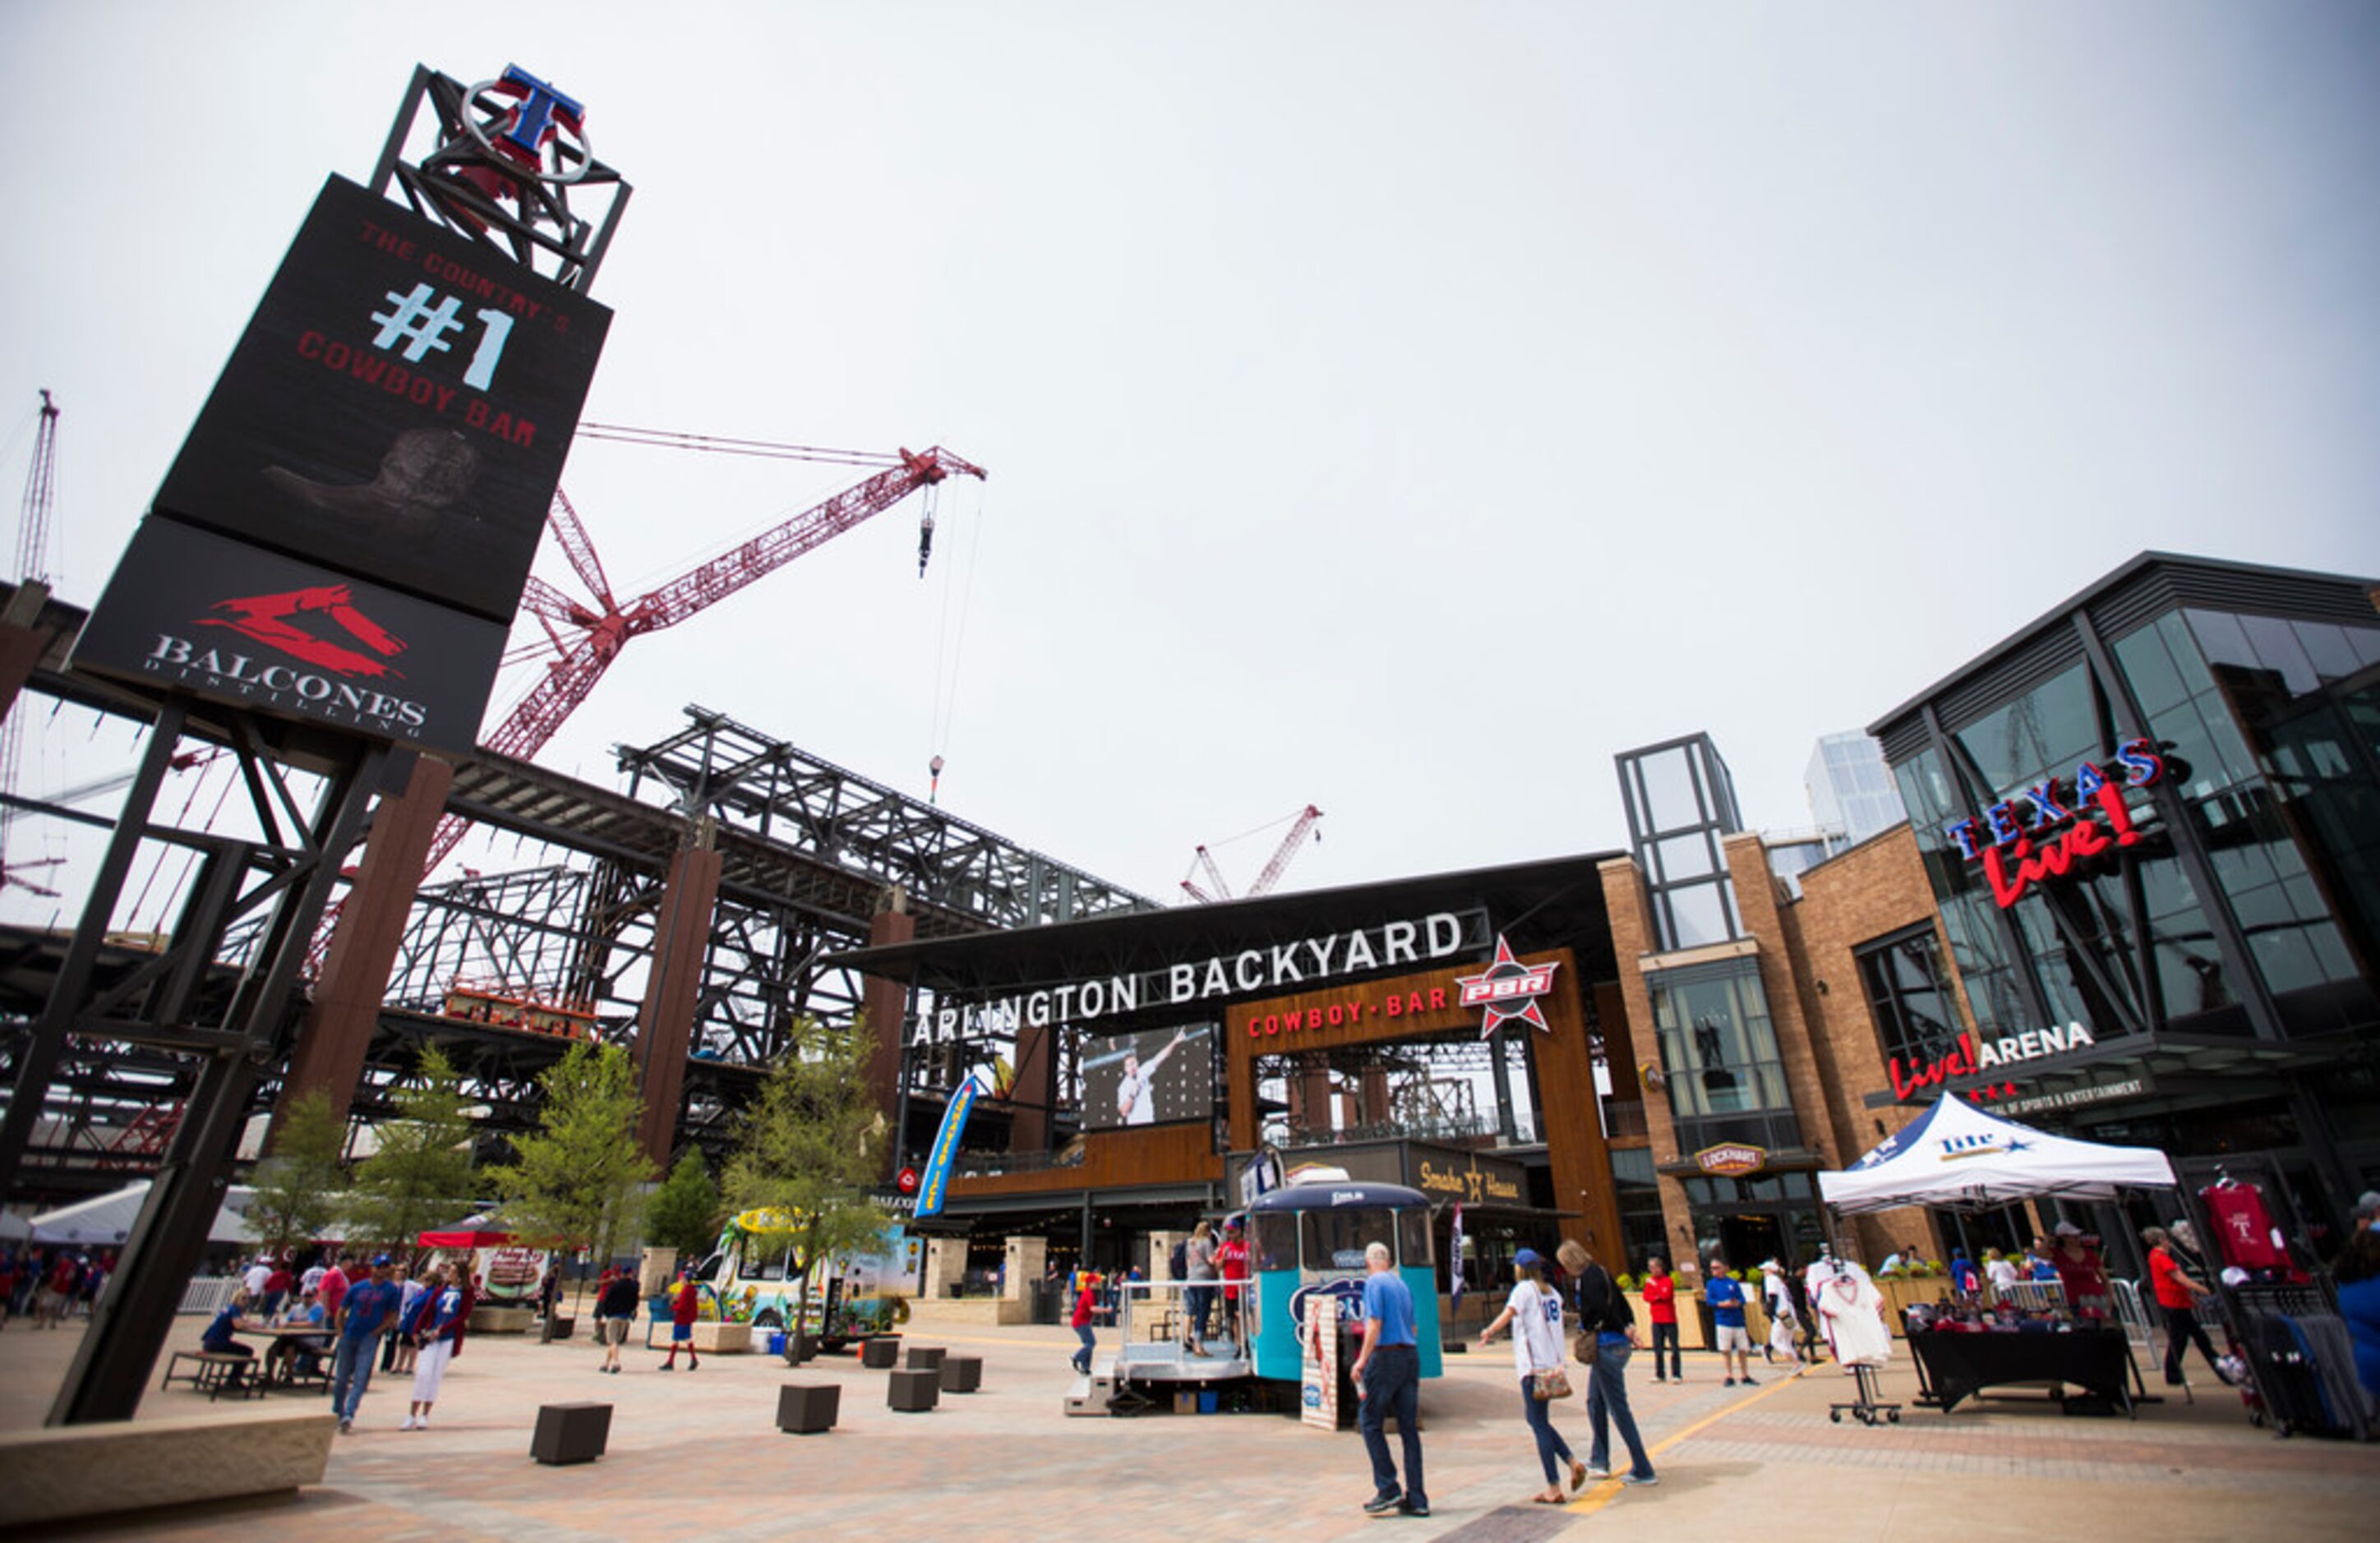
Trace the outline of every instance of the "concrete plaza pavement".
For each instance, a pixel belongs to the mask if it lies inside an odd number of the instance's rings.
[[[400,1432],[410,1379],[376,1376],[356,1434],[338,1439],[324,1483],[294,1498],[145,1514],[77,1528],[87,1535],[240,1540],[324,1536],[573,1538],[847,1537],[956,1531],[977,1537],[1045,1537],[1055,1532],[1254,1537],[1389,1536],[1486,1540],[1751,1527],[1767,1543],[1876,1539],[1948,1532],[1965,1542],[2092,1531],[2189,1540],[2289,1532],[2313,1538],[2366,1537],[2380,1502],[2380,1448],[2278,1438],[2247,1424],[2236,1395],[2216,1386],[2126,1418],[2070,1418],[2022,1394],[1949,1415],[1907,1408],[1898,1428],[1830,1424],[1826,1407],[1852,1386],[1834,1368],[1724,1390],[1712,1356],[1690,1356],[1683,1384],[1655,1385],[1643,1356],[1631,1368],[1632,1395],[1662,1481],[1650,1489],[1596,1483],[1564,1507],[1529,1504],[1540,1482],[1507,1348],[1449,1356],[1447,1377],[1425,1386],[1424,1420],[1432,1518],[1366,1518],[1357,1509],[1371,1487],[1360,1439],[1269,1415],[1067,1418],[1062,1409],[1074,1339],[1066,1329],[913,1325],[907,1341],[985,1357],[984,1388],[919,1415],[887,1409],[884,1377],[844,1355],[794,1370],[767,1355],[707,1356],[698,1371],[659,1372],[661,1354],[632,1343],[622,1376],[601,1376],[591,1344],[474,1336],[450,1373],[430,1429]],[[0,1427],[39,1424],[80,1330],[30,1331],[19,1320],[0,1335]],[[538,1405],[586,1399],[615,1405],[609,1452],[595,1464],[545,1468],[527,1455]],[[831,1434],[798,1438],[775,1431],[776,1388],[792,1379],[842,1384],[841,1423]],[[202,1397],[152,1382],[140,1417],[203,1412]],[[1915,1385],[1904,1354],[1885,1376],[1886,1395],[1907,1402]],[[1585,1456],[1583,1402],[1568,1402],[1556,1424]],[[194,1345],[200,1320],[178,1319],[172,1349]],[[273,1394],[267,1407],[320,1407],[314,1395]]]

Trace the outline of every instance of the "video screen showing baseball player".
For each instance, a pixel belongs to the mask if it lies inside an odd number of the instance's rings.
[[[1213,1106],[1213,1027],[1201,1025],[1086,1039],[1083,1044],[1084,1124],[1087,1130],[1210,1119]]]

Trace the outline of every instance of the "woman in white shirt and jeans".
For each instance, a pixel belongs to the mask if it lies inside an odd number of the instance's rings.
[[[1562,1307],[1560,1296],[1544,1282],[1544,1259],[1525,1247],[1513,1256],[1517,1280],[1504,1310],[1481,1333],[1482,1347],[1510,1324],[1525,1417],[1535,1438],[1548,1488],[1532,1499],[1537,1503],[1559,1504],[1566,1499],[1557,1461],[1569,1466],[1569,1488],[1574,1492],[1585,1482],[1587,1465],[1578,1460],[1550,1421],[1550,1402],[1535,1397],[1536,1374],[1563,1369],[1565,1356],[1562,1343]]]

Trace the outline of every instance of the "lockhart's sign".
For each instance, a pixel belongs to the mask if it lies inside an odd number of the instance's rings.
[[[1014,1033],[1018,1027],[1043,1027],[1057,1024],[1081,1025],[1159,1007],[1189,1007],[1330,980],[1336,978],[1453,956],[1484,944],[1484,913],[1439,913],[1174,964],[1165,968],[1079,980],[971,1003],[945,998],[919,1020],[919,1037],[938,1042]],[[1435,1004],[1420,999],[1412,1006],[1415,1013],[1445,1005],[1442,989]],[[1232,1031],[1261,1035],[1266,1029],[1234,1022]],[[1408,1005],[1401,1001],[1388,1014],[1396,1015]],[[1277,1014],[1271,1033],[1284,1028]]]
[[[1766,1164],[1768,1154],[1766,1148],[1749,1144],[1719,1144],[1701,1149],[1694,1155],[1694,1161],[1702,1172],[1717,1176],[1739,1176],[1759,1172]]]
[[[2065,876],[2112,851],[2135,844],[2142,837],[2122,797],[2125,788],[2151,786],[2163,775],[2164,764],[2149,739],[2133,739],[2118,747],[2113,776],[2090,760],[2080,762],[2067,781],[2053,776],[1985,810],[1981,819],[1968,818],[1946,824],[1944,832],[1969,862],[1980,861],[1997,905],[2010,907],[2038,882]]]

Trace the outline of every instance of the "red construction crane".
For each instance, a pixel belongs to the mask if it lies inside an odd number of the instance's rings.
[[[7,576],[14,585],[46,584],[51,576],[48,570],[48,533],[53,513],[57,428],[60,412],[48,390],[41,390],[38,429],[23,496],[14,572]],[[0,723],[0,792],[17,794],[22,749],[23,714],[10,711]],[[13,865],[6,863],[6,851],[16,812],[12,806],[0,805],[0,888],[12,883],[48,897],[57,893],[23,879],[22,869],[57,866],[61,859],[46,858]],[[37,589],[18,598],[21,605],[33,610],[42,590]],[[29,614],[20,619],[30,626],[35,617]]]
[[[1310,803],[1294,818],[1291,829],[1243,898],[1251,898],[1265,894],[1277,883],[1298,851],[1304,840],[1321,817],[1323,812]],[[1206,844],[1196,848],[1194,869],[1204,873],[1212,894],[1185,876],[1181,887],[1195,900],[1203,904],[1233,898]],[[1319,832],[1315,831],[1315,840],[1319,841]]]
[[[548,517],[559,547],[592,596],[591,602],[580,602],[532,575],[522,596],[522,608],[541,620],[557,657],[483,743],[483,748],[517,759],[532,759],[592,689],[630,638],[677,625],[924,488],[933,487],[954,474],[986,479],[984,469],[940,447],[892,456],[758,442],[585,425],[583,437],[768,456],[884,466],[877,474],[622,606],[613,597],[597,553],[567,498],[558,489]],[[452,814],[441,820],[424,867],[425,879],[459,841],[469,821]]]

